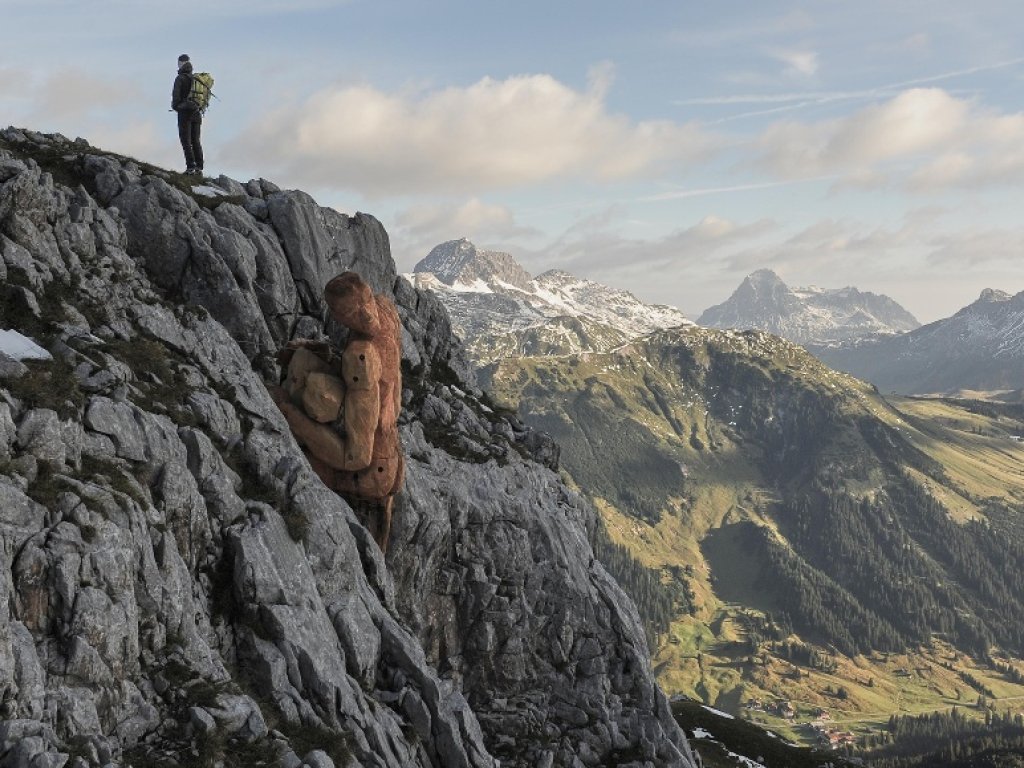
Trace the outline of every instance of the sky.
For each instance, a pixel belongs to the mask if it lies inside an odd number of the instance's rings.
[[[216,97],[202,127],[207,175],[269,179],[346,213],[369,212],[384,222],[399,269],[407,272],[438,243],[466,236],[479,246],[508,251],[533,274],[556,268],[632,291],[642,299],[676,306],[692,316],[726,299],[750,271],[771,267],[791,286],[855,287],[892,296],[925,323],[951,315],[988,287],[1016,293],[1024,289],[1024,35],[1024,6],[1017,0],[863,0],[672,2],[657,0],[516,0],[174,0],[0,0],[6,40],[0,51],[0,123],[84,138],[99,147],[172,168],[184,167],[169,98],[178,54],[189,53],[197,70],[214,74]]]

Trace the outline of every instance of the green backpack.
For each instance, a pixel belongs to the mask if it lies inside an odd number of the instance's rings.
[[[210,73],[200,72],[192,75],[192,82],[188,100],[193,103],[200,112],[204,114],[210,103],[211,99],[214,95],[212,90],[214,83],[214,78]]]

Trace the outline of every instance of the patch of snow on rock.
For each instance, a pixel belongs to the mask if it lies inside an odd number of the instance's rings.
[[[730,719],[734,719],[736,718],[732,715],[717,709],[711,707],[706,705],[702,705],[704,709],[712,713],[725,718]]]
[[[51,354],[29,338],[14,330],[0,330],[0,352],[16,360],[36,359],[47,360],[52,359]]]

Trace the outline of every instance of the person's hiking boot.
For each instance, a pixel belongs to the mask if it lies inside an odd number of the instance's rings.
[[[195,175],[198,173],[197,168],[189,166],[191,167],[187,167],[185,171],[184,170],[184,175]]]

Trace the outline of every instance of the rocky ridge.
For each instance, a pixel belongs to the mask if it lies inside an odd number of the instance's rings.
[[[920,325],[914,317],[889,297],[848,287],[840,289],[791,288],[775,273],[768,269],[761,269],[749,275],[726,301],[704,311],[698,321],[702,325],[714,328],[754,329],[768,331],[797,343],[825,345],[875,335],[890,335],[913,330]]]
[[[957,393],[964,391],[987,392],[1019,389],[1024,377],[1024,291],[1015,295],[993,289],[985,289],[977,300],[950,317],[928,324],[901,336],[866,339],[826,348],[815,348],[811,351],[831,366],[872,382],[882,390],[916,394]]]
[[[489,402],[476,386],[441,303],[396,275],[383,227],[367,215],[346,216],[260,179],[244,185],[224,177],[195,188],[179,176],[98,151],[82,141],[12,129],[0,133],[0,325],[29,335],[52,353],[53,362],[0,363],[0,766],[74,766],[203,764],[317,766],[691,766],[695,760],[652,677],[635,607],[594,559],[587,537],[595,515],[556,475],[556,446]],[[324,488],[305,462],[264,386],[278,375],[273,352],[292,337],[343,337],[329,320],[319,290],[330,276],[356,269],[377,290],[394,297],[403,320],[403,442],[409,461],[387,561],[345,503]]]
[[[407,276],[416,287],[436,293],[449,311],[455,331],[465,340],[471,358],[480,366],[505,358],[538,355],[565,355],[583,352],[603,352],[657,329],[692,324],[680,311],[670,306],[646,304],[628,292],[577,277],[562,270],[549,270],[534,278],[507,253],[479,249],[465,238],[440,244],[415,266],[413,274]]]

